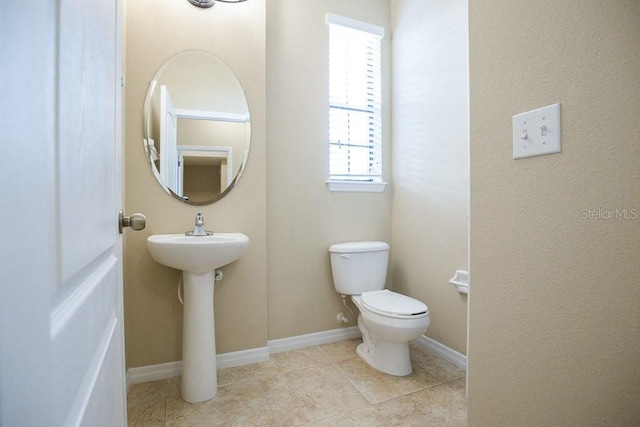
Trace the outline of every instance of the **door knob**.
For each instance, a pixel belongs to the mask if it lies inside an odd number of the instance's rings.
[[[130,227],[134,230],[138,231],[144,229],[146,226],[146,216],[141,213],[135,213],[130,216],[124,216],[123,212],[121,209],[119,212],[119,231],[121,235],[125,227]]]

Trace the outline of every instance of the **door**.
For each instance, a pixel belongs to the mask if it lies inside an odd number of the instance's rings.
[[[182,193],[179,183],[179,163],[177,146],[177,117],[176,110],[171,99],[169,91],[165,85],[161,85],[160,95],[160,156],[161,168],[160,172],[164,185],[178,195],[182,197]]]
[[[2,57],[2,148],[0,171],[2,182],[2,226],[0,305],[0,426],[126,426],[126,401],[123,329],[121,239],[118,233],[117,214],[121,204],[120,174],[121,112],[120,64],[121,4],[119,0],[35,0],[28,2],[7,2],[0,15],[0,50]]]

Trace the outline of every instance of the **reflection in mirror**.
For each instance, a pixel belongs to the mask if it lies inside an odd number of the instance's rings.
[[[250,114],[242,86],[230,68],[218,57],[208,52],[199,50],[188,50],[173,56],[159,70],[150,83],[144,107],[144,149],[153,174],[164,189],[178,199],[193,205],[205,205],[220,199],[230,191],[240,178],[247,162],[251,136]]]

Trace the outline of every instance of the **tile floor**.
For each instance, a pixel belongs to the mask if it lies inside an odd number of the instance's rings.
[[[425,353],[416,345],[410,346],[414,372],[406,377],[396,377],[380,373],[367,365],[355,354],[355,347],[362,341],[355,339],[287,352],[274,354],[269,361],[218,371],[219,393],[210,401],[197,404],[188,404],[179,397],[179,378],[132,385],[128,393],[128,419],[130,427],[217,426],[333,426],[466,426],[467,411],[464,372],[448,362]]]

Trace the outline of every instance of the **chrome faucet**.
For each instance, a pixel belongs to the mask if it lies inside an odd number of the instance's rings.
[[[193,231],[187,231],[184,235],[191,236],[204,236],[213,235],[213,231],[209,231],[205,230],[204,225],[204,218],[201,210],[196,214],[195,225]]]

